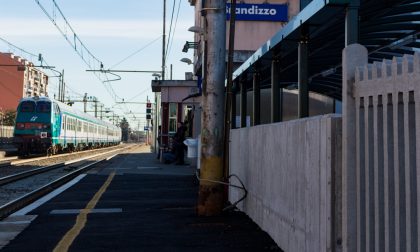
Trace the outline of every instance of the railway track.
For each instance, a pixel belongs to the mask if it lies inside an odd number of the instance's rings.
[[[76,177],[82,173],[102,162],[110,159],[116,155],[136,146],[135,145],[131,145],[124,148],[113,149],[106,152],[93,154],[86,157],[70,160],[63,162],[36,168],[10,175],[1,177],[0,180],[0,219],[2,219],[14,212],[24,207],[39,198],[52,191]]]
[[[11,158],[7,160],[0,160],[0,180],[2,176],[3,177],[8,176],[26,171],[37,168],[42,167],[58,164],[68,161],[70,161],[76,158],[85,157],[105,152],[112,150],[117,150],[132,145],[123,145],[113,146],[111,147],[91,150],[69,153],[52,156],[46,157],[46,156],[27,159],[13,159]]]

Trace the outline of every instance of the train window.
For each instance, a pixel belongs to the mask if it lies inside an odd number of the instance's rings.
[[[20,104],[20,112],[34,112],[35,110],[35,104],[36,106],[35,102],[29,101],[25,101]]]
[[[38,101],[37,103],[36,110],[37,112],[42,113],[47,113],[51,112],[51,102],[42,101]]]

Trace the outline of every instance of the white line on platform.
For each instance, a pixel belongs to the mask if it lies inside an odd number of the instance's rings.
[[[17,216],[24,215],[37,208],[51,199],[58,195],[78,182],[87,175],[85,174],[81,174],[69,182],[55,190],[41,198],[29,205],[12,214],[12,215],[9,216]]]

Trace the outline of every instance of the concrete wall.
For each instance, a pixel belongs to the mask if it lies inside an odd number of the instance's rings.
[[[247,198],[238,204],[239,208],[250,216],[263,230],[267,231],[280,247],[286,251],[329,251],[340,238],[341,232],[339,227],[341,200],[334,195],[339,194],[341,168],[341,117],[337,115],[325,115],[310,118],[246,128],[231,130],[230,161],[230,173],[235,174],[242,180],[248,192]],[[229,198],[232,203],[239,199],[243,194],[242,190],[231,187],[229,193]],[[231,183],[239,184],[233,177]]]

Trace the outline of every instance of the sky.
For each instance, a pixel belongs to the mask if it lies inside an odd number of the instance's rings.
[[[93,58],[77,43],[77,50],[67,41],[45,12],[53,18],[58,26],[74,44],[73,34],[53,4],[53,0],[31,0],[1,0],[0,29],[0,51],[13,53],[31,61],[36,65],[41,64],[34,55],[42,54],[44,65],[54,66],[57,71],[64,71],[64,78],[67,88],[66,99],[81,100],[85,92],[89,96],[94,96],[108,108],[118,115],[127,117],[132,129],[141,128],[146,124],[145,115],[145,104],[137,104],[148,100],[154,101],[154,94],[151,90],[152,73],[115,73],[121,76],[121,80],[102,83],[104,75],[99,78],[94,73],[85,71],[90,68],[84,61],[85,59],[93,69],[97,69],[95,62],[102,62],[105,70],[161,71],[162,62],[163,0],[55,0],[55,2],[79,39],[95,58]],[[193,34],[187,29],[194,25],[194,9],[187,0],[167,0],[166,13],[166,35],[168,47],[166,61],[166,79],[170,79],[170,64],[173,70],[172,75],[173,79],[185,79],[185,72],[193,72],[192,66],[180,61],[181,58],[193,58],[193,50],[186,53],[182,52],[182,48],[186,41],[193,41]],[[51,77],[49,87],[49,96],[54,97],[58,92],[58,78]],[[44,69],[46,75],[55,76],[55,72]],[[82,109],[82,104],[76,102],[75,107]],[[108,74],[108,80],[113,80],[113,76]],[[132,103],[122,104],[123,99]],[[83,60],[76,50],[83,55]],[[172,26],[171,33],[169,33],[172,21]]]

